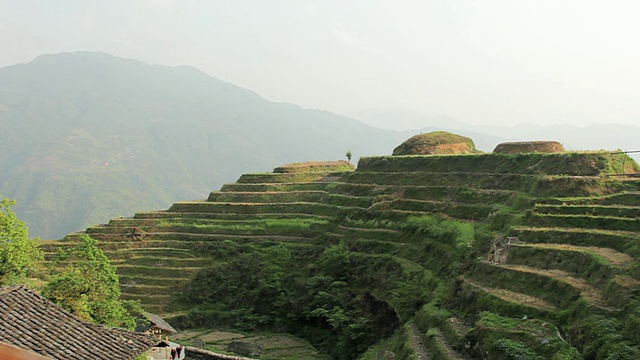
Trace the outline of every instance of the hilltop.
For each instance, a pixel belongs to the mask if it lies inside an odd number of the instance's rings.
[[[175,202],[168,210],[140,212],[131,218],[117,218],[104,225],[89,227],[85,232],[98,239],[119,273],[123,294],[130,299],[140,299],[147,310],[163,314],[178,328],[282,329],[307,339],[317,348],[337,359],[412,359],[427,356],[434,359],[636,359],[640,354],[639,324],[640,256],[639,165],[621,153],[600,152],[502,153],[361,157],[355,171],[333,163],[294,164],[273,172],[249,173],[211,193],[206,200]],[[59,246],[70,246],[78,234],[71,234],[62,242],[47,243],[50,254]]]

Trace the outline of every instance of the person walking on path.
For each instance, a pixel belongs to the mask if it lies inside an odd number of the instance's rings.
[[[182,351],[182,347],[183,346],[179,345],[176,347],[177,359],[180,359],[180,356]]]
[[[172,348],[170,354],[171,352],[171,360],[175,360],[176,359],[176,355],[177,353],[176,348]]]

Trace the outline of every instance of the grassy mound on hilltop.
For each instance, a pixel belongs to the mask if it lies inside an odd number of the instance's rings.
[[[518,153],[530,153],[534,152],[545,153],[556,153],[565,152],[564,148],[559,142],[555,141],[526,141],[524,142],[507,142],[497,145],[493,152],[496,153],[517,154]]]
[[[476,149],[472,139],[462,136],[442,131],[437,131],[424,134],[415,135],[394,149],[393,156],[404,155],[426,155],[449,154],[461,154],[476,153],[480,152]]]
[[[276,173],[294,173],[333,172],[353,170],[355,167],[350,163],[341,159],[340,161],[313,161],[294,163],[283,165],[275,168],[273,172]]]

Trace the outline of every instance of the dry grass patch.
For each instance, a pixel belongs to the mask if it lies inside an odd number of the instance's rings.
[[[605,259],[611,264],[626,267],[632,264],[634,260],[631,256],[619,252],[609,248],[578,246],[566,244],[540,243],[533,244],[512,244],[512,246],[519,247],[527,247],[545,249],[569,251],[573,251],[597,255]]]
[[[632,290],[636,289],[640,289],[640,281],[632,277],[625,275],[619,275],[614,277],[613,281],[623,288],[632,289]]]
[[[555,141],[526,141],[524,142],[507,142],[497,145],[493,152],[496,153],[510,154],[538,152],[543,153],[556,153],[565,152],[564,148],[559,142]]]
[[[521,303],[521,304],[543,310],[553,310],[557,308],[557,307],[541,299],[532,296],[503,289],[487,287],[481,285],[475,282],[465,279],[465,284],[466,284],[490,294],[502,300],[509,302]]]
[[[226,342],[237,339],[244,338],[245,336],[241,334],[231,332],[219,331],[214,331],[209,333],[198,336],[206,343],[219,342]]]
[[[590,304],[596,306],[602,306],[606,304],[606,302],[602,294],[598,290],[587,283],[586,280],[577,278],[570,276],[567,272],[559,270],[545,270],[523,266],[517,265],[494,265],[504,268],[516,271],[535,274],[549,277],[569,285],[580,291],[581,296]]]

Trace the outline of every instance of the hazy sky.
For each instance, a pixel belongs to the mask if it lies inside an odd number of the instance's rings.
[[[373,108],[403,108],[429,115],[446,114],[470,123],[504,125],[526,122],[543,124],[568,123],[579,125],[613,122],[640,125],[640,1],[634,0],[341,0],[190,0],[0,0],[0,66],[30,61],[40,54],[84,50],[94,50],[162,65],[192,65],[215,77],[255,91],[268,99],[349,114]]]

